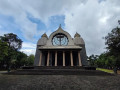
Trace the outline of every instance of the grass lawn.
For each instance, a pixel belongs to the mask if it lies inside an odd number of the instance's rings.
[[[105,72],[110,73],[114,73],[113,70],[100,68],[96,68],[96,70],[104,71]]]

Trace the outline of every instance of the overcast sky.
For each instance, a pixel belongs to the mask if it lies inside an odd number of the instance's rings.
[[[35,54],[37,40],[41,37],[42,34],[46,32],[48,36],[54,31],[58,28],[59,24],[61,24],[63,29],[70,33],[72,37],[73,37],[76,32],[78,32],[84,40],[86,45],[87,55],[96,54],[100,54],[106,51],[104,42],[106,41],[103,39],[107,34],[109,32],[114,28],[118,26],[118,21],[120,18],[120,0],[0,0],[0,35],[2,35],[6,33],[11,33],[11,32],[18,35],[18,37],[22,39],[23,43],[21,51],[25,52],[27,55],[34,54]]]

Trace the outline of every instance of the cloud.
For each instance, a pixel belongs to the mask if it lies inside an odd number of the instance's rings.
[[[32,54],[35,55],[35,51],[37,50],[34,49],[22,49],[19,51],[26,53],[28,56]]]
[[[0,36],[2,36],[7,33],[8,33],[8,32],[0,29]]]
[[[0,36],[2,36],[7,33],[11,33],[8,31],[4,31],[2,27],[2,25],[0,25]]]
[[[69,11],[70,12],[65,13],[65,22],[66,30],[70,30],[68,32],[73,36],[75,33],[75,31],[81,34],[81,35],[85,41],[87,50],[87,54],[89,55],[94,54],[99,54],[105,51],[105,47],[106,47],[104,43],[105,43],[105,40],[101,38],[104,37],[108,34],[106,33],[110,32],[112,29],[112,28],[116,27],[117,23],[117,20],[120,19],[120,16],[119,17],[118,13],[120,14],[120,6],[116,3],[120,1],[115,0],[112,2],[109,0],[103,1],[100,3],[96,0],[89,0],[85,3],[87,4],[81,4],[83,5],[76,6]]]
[[[38,24],[32,21],[28,18],[28,13],[32,15],[33,18],[36,18],[44,23],[48,31],[47,31],[48,37],[52,31],[53,28],[48,28],[50,24],[49,18],[50,18],[53,16],[60,16],[60,15],[64,16],[64,20],[65,30],[69,32],[72,36],[73,37],[75,33],[76,32],[80,33],[83,38],[85,41],[88,55],[93,54],[99,54],[103,52],[105,47],[104,43],[104,39],[101,38],[105,36],[106,36],[108,32],[110,32],[112,28],[116,27],[118,24],[117,25],[117,20],[120,19],[120,4],[119,0],[75,0],[62,0],[58,1],[54,0],[33,0],[24,0],[26,1],[20,0],[0,0],[0,14],[11,16],[14,18],[15,22],[20,28],[21,32],[23,33],[24,37],[30,41],[35,41],[37,42],[34,37],[41,35],[47,30],[44,29],[38,29]],[[28,49],[30,50],[24,48],[24,50],[23,51],[28,53],[33,51],[32,50],[36,51],[34,50],[36,49]],[[28,44],[30,45],[31,44],[32,46],[32,43]],[[39,27],[43,27],[41,26],[39,26]],[[22,45],[25,46],[25,45],[26,44]]]
[[[20,31],[21,30],[25,38],[29,40],[33,40],[33,37],[36,33],[37,28],[36,30],[36,24],[31,22],[27,17],[27,14],[24,8],[26,7],[22,7],[22,2],[21,4],[20,0],[16,1],[17,0],[9,1],[11,0],[4,1],[6,0],[1,0],[0,3],[0,13],[4,14],[5,15],[11,16],[15,19],[16,25],[17,23],[20,27]]]
[[[37,25],[38,24],[34,23],[28,19],[27,14],[28,13],[29,13],[34,17],[42,21],[48,26],[49,22],[48,24],[49,17],[56,15],[64,15],[64,11],[65,12],[69,9],[73,7],[75,6],[73,5],[76,5],[81,2],[85,2],[87,0],[76,0],[76,2],[73,2],[73,0],[62,0],[58,2],[59,1],[53,0],[35,0],[33,3],[33,0],[24,0],[26,1],[20,0],[11,0],[13,1],[7,0],[0,0],[0,13],[4,14],[5,15],[11,16],[15,19],[16,25],[17,23],[20,27],[20,31],[21,30],[23,34],[26,39],[34,41],[33,38],[36,34],[37,36],[37,32],[40,32],[37,29]],[[72,7],[69,7],[70,6]]]
[[[30,42],[23,42],[22,47],[23,48],[19,51],[21,51],[25,53],[29,56],[30,54],[34,54],[35,56],[36,44],[34,44]]]
[[[22,47],[23,48],[30,48],[33,49],[31,48],[35,49],[36,48],[36,44],[34,44],[30,42],[23,42]]]

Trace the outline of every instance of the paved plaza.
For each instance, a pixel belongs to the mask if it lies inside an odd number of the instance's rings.
[[[8,75],[0,74],[0,90],[120,90],[120,75],[112,76],[90,76],[74,75]]]

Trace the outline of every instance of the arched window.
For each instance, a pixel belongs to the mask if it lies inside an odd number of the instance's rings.
[[[55,36],[53,36],[52,40],[52,44],[55,46],[64,46],[68,45],[68,39],[66,35],[61,33],[56,34]]]

